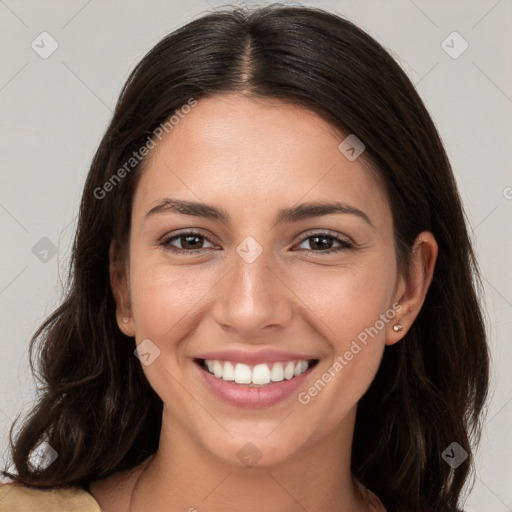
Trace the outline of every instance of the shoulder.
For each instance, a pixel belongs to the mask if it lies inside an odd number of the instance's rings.
[[[80,487],[76,486],[68,486],[60,488],[46,489],[38,489],[17,483],[5,483],[0,485],[0,512],[85,512],[101,512],[101,508],[92,495]]]

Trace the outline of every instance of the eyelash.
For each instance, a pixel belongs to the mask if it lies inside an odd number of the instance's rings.
[[[311,238],[319,237],[333,240],[339,243],[339,247],[327,249],[328,250],[309,250],[312,252],[324,255],[338,252],[342,250],[354,248],[353,246],[348,240],[341,238],[330,232],[326,231],[322,231],[320,232],[315,232],[306,236],[300,241],[299,245]],[[198,254],[208,249],[182,249],[174,247],[170,244],[173,240],[188,236],[195,236],[204,239],[213,244],[213,242],[207,237],[199,232],[191,231],[188,231],[163,239],[160,245],[170,252],[180,254]]]

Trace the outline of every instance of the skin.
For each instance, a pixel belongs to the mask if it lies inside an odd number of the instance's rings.
[[[438,248],[432,233],[422,232],[415,242],[410,270],[404,277],[398,273],[390,206],[381,186],[368,174],[361,157],[351,162],[337,149],[344,136],[314,113],[300,107],[234,95],[205,97],[152,151],[134,196],[128,258],[123,260],[114,243],[111,248],[111,281],[116,299],[118,327],[138,343],[148,338],[160,349],[160,356],[142,370],[164,403],[160,445],[155,455],[134,471],[119,473],[91,484],[91,491],[105,511],[128,510],[132,491],[131,511],[154,510],[178,511],[275,510],[282,512],[333,510],[349,512],[374,510],[358,492],[350,470],[350,455],[357,403],[373,380],[386,346],[400,341],[416,318],[431,283]],[[402,308],[306,406],[298,402],[296,394],[269,408],[246,410],[218,401],[198,378],[193,358],[205,350],[272,348],[313,355],[320,360],[301,391],[311,386],[349,349],[352,341],[398,301]],[[334,213],[276,225],[274,218],[279,209],[317,200],[343,202],[365,212],[373,226],[357,215]],[[232,216],[228,224],[169,211],[145,218],[145,214],[165,196],[220,206]],[[190,227],[207,237],[196,240],[196,254],[174,254],[160,245],[161,240]],[[324,229],[352,242],[354,247],[325,255],[310,237]],[[235,250],[248,235],[254,238],[264,250],[250,265]],[[254,444],[262,455],[256,466],[246,467],[236,455],[247,442]],[[171,244],[178,249],[187,241],[176,237]],[[395,333],[393,325],[400,322],[405,329]],[[340,243],[327,239],[328,247],[339,247]]]

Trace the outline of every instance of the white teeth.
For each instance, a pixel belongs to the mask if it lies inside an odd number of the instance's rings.
[[[253,368],[252,373],[252,384],[264,385],[270,383],[271,379],[271,372],[267,364],[258,364]]]
[[[294,377],[295,364],[293,362],[289,362],[286,366],[284,370],[284,378],[288,380]]]
[[[234,374],[234,379],[236,383],[241,384],[251,384],[251,369],[247,364],[237,363],[235,367]],[[218,376],[222,378],[222,375]]]
[[[283,380],[284,378],[284,372],[283,365],[280,363],[275,363],[272,368],[270,377],[273,382],[278,382]]]
[[[214,374],[217,378],[221,378],[223,374],[223,365],[218,361],[214,361],[213,364],[213,370]]]
[[[272,363],[268,364],[264,363],[258,364],[252,367],[242,363],[236,363],[228,361],[210,360],[204,360],[208,371],[216,377],[228,381],[234,381],[239,384],[250,384],[262,386],[270,384],[272,382],[282,382],[284,379],[289,380],[302,374],[308,369],[309,364],[306,360]]]
[[[223,370],[222,377],[224,380],[231,381],[235,380],[235,369],[232,363],[228,362],[226,362],[225,361]]]

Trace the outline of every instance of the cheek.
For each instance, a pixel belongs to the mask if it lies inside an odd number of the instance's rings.
[[[332,346],[336,352],[344,352],[353,340],[360,333],[373,326],[391,307],[394,291],[396,274],[391,260],[379,259],[379,261],[369,261],[364,265],[352,265],[341,268],[327,267],[303,274],[301,278],[294,281],[296,296],[300,298],[304,306],[301,311]],[[379,335],[383,338],[385,331],[379,321]],[[381,261],[388,261],[383,265]]]
[[[173,403],[177,410],[186,410],[188,394],[184,394],[180,383],[183,377],[177,380],[173,376],[180,374],[183,370],[182,364],[185,357],[186,344],[180,342],[190,336],[200,321],[199,316],[204,307],[203,303],[217,280],[210,270],[202,273],[190,267],[171,267],[166,264],[151,262],[149,258],[142,258],[139,262],[133,259],[131,278],[131,296],[132,310],[135,323],[137,346],[148,339],[152,342],[149,353],[155,354],[152,363],[141,366],[151,386],[165,403]],[[158,353],[154,347],[158,348]]]
[[[314,327],[315,335],[319,334],[328,348],[329,355],[319,372],[316,381],[299,396],[299,403],[303,405],[318,417],[324,418],[324,430],[328,431],[336,425],[358,401],[369,387],[378,369],[384,351],[386,331],[394,321],[395,311],[392,307],[395,274],[391,262],[394,260],[388,260],[387,268],[377,261],[372,264],[326,272],[324,275],[316,274],[314,280],[302,280],[301,293],[308,307],[304,309]]]
[[[135,259],[132,266],[133,271],[130,277],[132,309],[136,324],[137,336],[158,340],[167,340],[179,338],[179,333],[187,324],[189,328],[195,310],[200,308],[201,301],[208,295],[215,283],[215,274],[209,269],[203,271],[190,267],[171,267],[163,263],[151,263],[148,257],[139,262]]]

